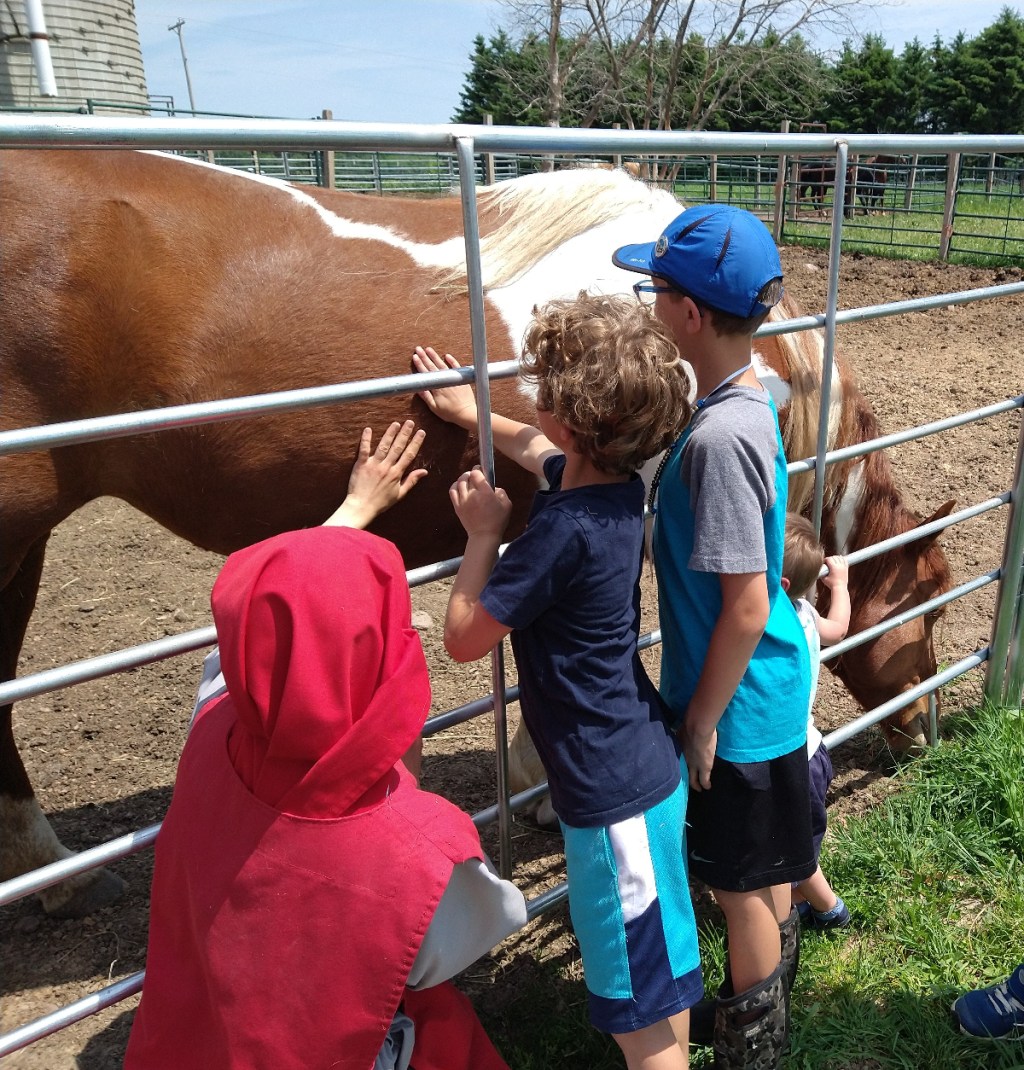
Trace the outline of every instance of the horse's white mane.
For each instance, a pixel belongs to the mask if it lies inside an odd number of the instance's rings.
[[[670,217],[682,208],[667,191],[653,189],[620,170],[568,169],[562,171],[533,174],[481,189],[478,196],[481,219],[498,218],[497,226],[481,239],[481,263],[484,290],[508,285],[569,238],[634,211],[649,211],[661,207]],[[464,261],[445,278],[445,286],[464,286],[467,280]]]

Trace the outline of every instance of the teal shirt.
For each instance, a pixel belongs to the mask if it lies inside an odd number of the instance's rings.
[[[674,716],[681,722],[703,667],[711,635],[723,607],[719,575],[765,572],[770,606],[768,622],[742,680],[718,725],[717,755],[732,762],[749,763],[774,759],[805,745],[811,674],[809,654],[797,614],[781,587],[788,476],[776,409],[767,391],[731,386],[716,392],[696,414],[666,463],[659,486],[654,529],[654,557],[658,583],[662,652],[659,688]]]

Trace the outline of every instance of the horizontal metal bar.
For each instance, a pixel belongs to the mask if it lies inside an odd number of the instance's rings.
[[[1008,503],[1010,499],[1010,491],[950,514],[946,517],[918,525],[906,532],[874,544],[869,547],[850,552],[846,557],[848,564],[853,565],[875,557],[924,537],[936,534],[956,524],[983,514]]]
[[[141,991],[144,973],[138,972],[91,995],[87,996],[0,1037],[0,1057],[5,1056],[113,1005]]]
[[[4,882],[0,884],[0,906],[59,883],[68,878],[139,852],[154,843],[161,824],[155,824],[103,843]]]
[[[0,705],[36,696],[190,652],[212,645],[216,642],[216,628],[209,626],[71,663],[9,681],[0,684]]]
[[[516,812],[525,808],[548,793],[548,781],[544,780],[521,792],[510,796],[509,801],[510,812]],[[474,825],[479,829],[496,822],[499,811],[499,804],[496,803],[479,811],[473,815]]]
[[[618,131],[555,127],[476,126],[465,124],[389,124],[312,120],[177,117],[172,118],[116,117],[89,115],[7,115],[0,117],[0,145],[17,148],[74,147],[193,149],[225,148],[366,151],[389,150],[453,152],[457,139],[471,139],[475,152],[592,152],[633,155],[648,153],[759,153],[832,154],[844,142],[852,153],[890,152],[919,154],[1024,152],[1024,135],[907,135],[845,134],[841,137],[822,133],[780,134],[626,130]]]
[[[905,692],[824,736],[824,744],[830,750],[927,694],[985,662],[990,656],[990,647],[985,647],[923,681]]]
[[[998,579],[1002,569],[995,569],[960,585],[941,595],[928,600],[907,611],[895,615],[821,651],[821,661],[831,660],[884,634],[955,600],[979,590]]]
[[[979,300],[1010,296],[1024,293],[1024,283],[1012,283],[936,295],[896,302],[865,306],[836,312],[836,325],[855,323],[913,312],[934,310],[952,305],[967,304]],[[764,324],[756,331],[756,337],[786,334],[825,326],[825,314],[798,317]]]
[[[886,448],[922,438],[1020,408],[1024,408],[1024,394],[1012,399],[915,427],[827,452],[824,459],[827,465],[859,457]],[[788,463],[787,470],[789,475],[814,470],[816,458],[811,457]]]
[[[141,991],[145,975],[144,971],[140,971],[100,990],[8,1033],[0,1037],[0,1057],[6,1056],[58,1031],[131,997]],[[556,906],[567,898],[567,883],[563,881],[554,887],[543,892],[527,901],[527,922],[531,921],[544,912]]]
[[[64,446],[89,441],[105,441],[137,434],[221,422],[248,416],[277,413],[369,398],[415,392],[433,386],[455,385],[476,380],[472,367],[439,372],[411,374],[188,404],[129,413],[122,413],[0,432],[0,455]],[[489,364],[490,379],[514,377],[519,371],[518,361],[510,360]]]
[[[568,888],[567,883],[563,881],[554,887],[532,898],[527,901],[527,918],[530,922],[542,913],[564,901],[567,897]]]

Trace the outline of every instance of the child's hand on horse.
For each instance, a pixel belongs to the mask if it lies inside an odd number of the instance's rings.
[[[350,475],[347,495],[340,507],[325,521],[325,525],[365,528],[379,515],[404,497],[428,472],[422,468],[409,471],[425,438],[425,431],[416,429],[413,420],[407,420],[403,423],[393,422],[381,437],[376,449],[372,449],[373,428],[365,427],[362,433],[354,465]]]
[[[418,395],[436,415],[447,422],[453,423],[467,430],[475,430],[477,426],[477,406],[473,388],[468,384],[420,391]],[[443,358],[432,348],[416,346],[411,362],[417,371],[427,373],[462,368],[461,362],[450,354],[445,354]]]
[[[476,466],[473,470],[463,474],[452,485],[449,493],[454,509],[468,536],[488,536],[500,539],[509,521],[512,504],[503,488],[491,488],[480,467]]]

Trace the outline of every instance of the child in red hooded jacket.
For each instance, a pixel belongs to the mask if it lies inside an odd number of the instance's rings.
[[[492,873],[469,815],[440,797],[421,790],[401,760],[419,738],[431,701],[427,667],[412,615],[402,559],[393,544],[352,527],[326,526],[280,535],[230,555],[214,585],[212,601],[226,689],[201,703],[180,761],[172,802],[157,841],[146,976],[126,1055],[127,1070],[233,1070],[398,1067],[453,1067],[504,1068],[466,999],[446,981],[527,920],[519,889]],[[365,435],[348,502],[333,521],[367,523],[424,474],[402,477],[422,439],[409,426],[389,428],[382,461],[371,462]],[[359,481],[374,464],[399,474],[388,487],[378,471]],[[424,938],[438,927],[446,932],[443,940]],[[358,492],[374,482],[367,505]]]

